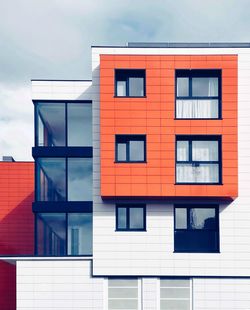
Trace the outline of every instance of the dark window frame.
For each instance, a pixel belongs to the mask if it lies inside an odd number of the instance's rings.
[[[68,104],[89,104],[93,105],[91,100],[33,100],[34,108],[34,143],[35,147],[48,148],[52,148],[50,149],[57,148],[66,148],[64,147],[71,148],[92,148],[92,146],[68,146]],[[65,125],[65,133],[64,131],[65,137],[65,145],[63,146],[41,146],[40,147],[39,142],[38,117],[38,107],[39,103],[59,103],[64,104],[65,114],[65,121],[64,119]],[[41,120],[44,125],[44,123],[41,117],[40,118]]]
[[[69,203],[76,202],[73,200],[68,200],[68,160],[71,159],[77,158],[84,159],[92,159],[92,170],[93,168],[93,158],[91,157],[84,157],[82,156],[78,157],[73,157],[69,156],[65,157],[58,156],[58,157],[47,156],[45,157],[37,157],[35,161],[35,202],[42,203],[46,203],[51,202],[59,204],[62,202],[63,203]],[[39,200],[39,192],[40,190],[39,185],[40,185],[38,177],[39,175],[38,170],[40,165],[39,164],[39,160],[40,158],[49,159],[63,159],[65,162],[65,200],[57,201],[51,200],[53,201],[47,200]],[[93,201],[91,200],[85,200],[80,202],[87,202],[89,203]],[[93,169],[92,171],[92,184],[93,182]],[[43,170],[44,174],[46,173]]]
[[[189,205],[185,204],[177,204],[179,205],[174,205],[174,252],[179,253],[219,253],[220,251],[220,232],[219,205],[217,204],[202,204],[204,205],[198,204]],[[215,242],[216,250],[214,251],[203,251],[198,248],[196,249],[198,250],[180,250],[176,249],[176,240],[175,236],[179,230],[179,232],[193,232],[199,234],[199,232],[206,231],[214,232],[216,235],[216,244]],[[216,228],[214,229],[195,229],[191,228],[190,223],[190,215],[191,209],[215,209]],[[178,209],[179,208],[186,209],[187,211],[187,228],[185,229],[176,228],[176,209]]]
[[[222,185],[222,136],[220,135],[176,135],[175,146],[175,185]],[[207,182],[209,183],[201,182],[197,182],[193,183],[189,182],[177,182],[177,166],[178,162],[180,164],[191,164],[194,166],[198,166],[201,164],[218,164],[219,166],[219,181],[215,183],[213,182]],[[218,141],[218,161],[192,161],[192,141]],[[187,161],[177,161],[177,142],[180,141],[188,141],[189,143],[189,160]]]
[[[178,120],[221,120],[222,118],[222,69],[178,69],[176,70],[175,71],[175,119]],[[178,118],[177,115],[176,102],[178,99],[180,100],[207,99],[217,99],[218,101],[218,117],[216,118]],[[192,78],[199,78],[208,77],[217,77],[218,79],[218,96],[192,96]],[[187,96],[177,96],[177,78],[181,77],[185,78],[183,77],[189,78],[189,95]]]
[[[34,239],[34,252],[35,256],[56,257],[77,257],[81,256],[86,257],[92,257],[94,253],[90,254],[85,254],[73,255],[67,254],[68,252],[68,225],[69,221],[68,220],[69,214],[74,213],[79,213],[86,214],[84,213],[92,214],[92,237],[93,235],[93,211],[89,212],[91,211],[87,208],[85,211],[83,210],[79,212],[78,210],[73,210],[69,212],[63,212],[51,210],[52,211],[41,211],[34,213],[34,232],[35,230]],[[44,223],[44,221],[41,216],[39,216],[40,213],[49,214],[49,213],[64,214],[65,216],[65,221],[66,223],[64,229],[65,227],[65,251],[66,253],[62,255],[38,254],[38,216],[43,223]],[[45,233],[43,237],[44,239],[44,245],[46,242],[46,238]],[[50,242],[50,248],[52,245],[50,240]],[[92,247],[92,251],[93,253],[93,249]],[[93,247],[93,242],[92,245]]]
[[[133,68],[134,69],[122,68],[117,68],[115,69],[114,80],[114,86],[115,84],[114,91],[114,97],[121,98],[145,98],[146,96],[146,69],[138,68],[139,69]],[[133,78],[135,77],[142,78],[144,79],[143,88],[143,95],[141,96],[130,96],[129,93],[129,78]],[[126,83],[126,92],[125,96],[119,96],[117,93],[117,82],[119,81],[125,81]],[[119,79],[118,75],[124,75],[123,77]]]
[[[120,232],[127,231],[146,231],[146,205],[144,204],[116,204],[116,212],[115,216],[116,220],[115,219],[116,229],[114,230],[118,231],[122,231]],[[132,208],[139,208],[143,209],[143,228],[130,228],[130,209],[134,209]],[[118,212],[119,208],[125,208],[126,210],[126,228],[119,228],[118,225]]]
[[[115,163],[146,163],[147,159],[146,152],[146,135],[144,134],[132,135],[134,134],[117,134],[119,135],[115,135]],[[129,147],[129,142],[131,141],[140,141],[144,142],[144,160],[130,160],[130,156],[129,152],[130,148]],[[119,160],[118,157],[118,146],[119,142],[120,144],[122,143],[126,144],[126,160]]]

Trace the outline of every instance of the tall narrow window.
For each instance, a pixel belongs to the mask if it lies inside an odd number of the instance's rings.
[[[193,184],[197,183],[206,184],[221,184],[221,140],[220,136],[177,136],[176,147],[176,183],[188,183]]]
[[[190,310],[191,308],[191,302],[190,298],[191,294],[190,295],[191,287],[191,281],[188,279],[160,279],[160,309],[163,310],[170,310],[168,309],[177,310]]]
[[[143,69],[116,69],[115,72],[115,95],[118,97],[144,97],[145,95],[145,70]]]
[[[176,70],[176,119],[217,119],[221,117],[221,70]]]
[[[134,279],[128,278],[120,279],[116,278],[118,279],[108,279],[108,310],[126,309],[127,310],[139,310],[140,308],[140,300],[138,283],[138,279]]]

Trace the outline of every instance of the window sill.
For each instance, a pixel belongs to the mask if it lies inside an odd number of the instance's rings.
[[[222,183],[174,183],[174,185],[207,185],[205,186],[210,185],[217,185],[221,186],[224,184]]]
[[[116,229],[115,232],[147,232],[147,230],[145,229],[122,229],[124,230],[120,229]]]
[[[173,253],[188,254],[218,254],[222,253],[218,250],[219,251],[173,251]]]
[[[126,164],[133,163],[139,163],[140,164],[147,163],[147,161],[114,161],[114,163],[128,163]]]
[[[147,98],[147,96],[112,96],[115,98]]]
[[[179,118],[175,117],[174,120],[223,120],[223,118]]]

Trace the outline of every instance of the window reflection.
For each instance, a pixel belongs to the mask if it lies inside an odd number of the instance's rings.
[[[70,214],[62,213],[37,213],[36,237],[36,245],[38,255],[51,256],[76,255],[92,255],[92,213],[68,213]]]
[[[68,116],[68,146],[91,146],[92,144],[92,105],[90,104],[79,104],[69,103],[68,106],[67,110]]]
[[[91,255],[92,253],[92,214],[88,213],[73,213],[68,215],[68,255]]]
[[[92,158],[68,158],[68,201],[92,201]]]
[[[37,187],[36,185],[37,191],[37,197],[38,201],[62,201],[66,200],[66,182],[65,177],[66,167],[64,158],[39,158],[37,161]]]
[[[38,103],[37,107],[38,119],[38,146],[65,146],[65,103],[54,103]]]

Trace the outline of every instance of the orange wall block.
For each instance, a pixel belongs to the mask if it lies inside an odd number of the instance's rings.
[[[129,196],[138,197],[211,197],[234,198],[238,196],[237,111],[237,55],[130,55],[101,55],[100,64],[100,101],[101,145],[101,197],[125,197]],[[175,120],[175,69],[222,69],[222,120]],[[180,134],[201,135],[222,135],[222,185],[175,185],[175,136]],[[146,97],[140,98],[124,98],[114,97],[114,72],[115,68],[146,69]],[[145,134],[147,138],[147,163],[136,164],[130,163],[115,163],[115,134]]]

